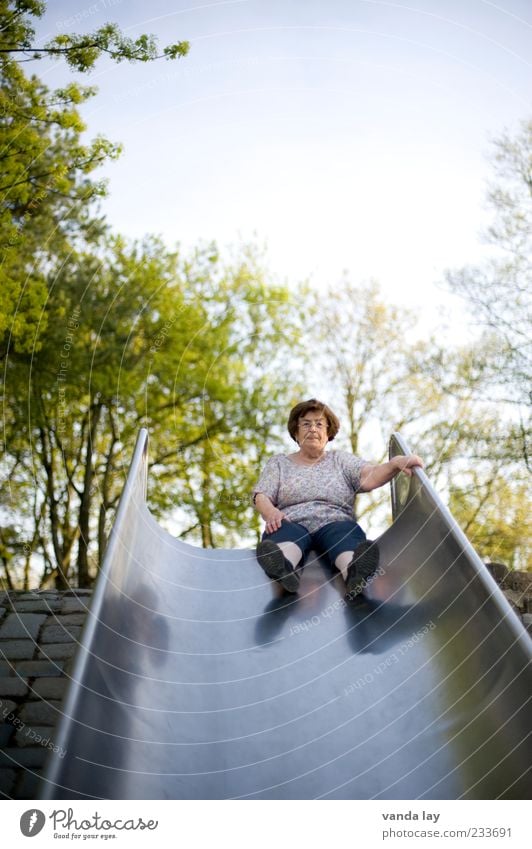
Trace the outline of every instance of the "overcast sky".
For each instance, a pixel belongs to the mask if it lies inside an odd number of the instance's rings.
[[[135,66],[102,60],[90,75],[78,75],[82,82],[97,85],[100,93],[83,108],[91,136],[100,133],[125,144],[124,155],[104,169],[111,189],[104,208],[113,227],[130,236],[159,233],[170,245],[214,238],[222,245],[254,236],[267,244],[270,268],[283,280],[311,279],[317,287],[338,281],[344,268],[355,282],[375,276],[391,301],[416,305],[454,303],[437,285],[445,268],[479,260],[485,250],[478,240],[484,221],[489,140],[506,128],[513,132],[530,113],[532,34],[531,0],[413,0],[399,3],[382,0],[225,0],[213,3],[130,0],[52,0],[37,30],[40,40],[63,31],[89,31],[108,21],[116,21],[129,36],[151,31],[165,44],[185,39],[192,44],[187,58]],[[33,67],[52,87],[64,81],[64,66],[43,62]]]

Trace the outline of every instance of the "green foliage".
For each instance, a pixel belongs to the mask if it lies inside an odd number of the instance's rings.
[[[115,61],[146,62],[161,58],[174,59],[185,56],[191,47],[187,41],[180,42],[164,47],[162,54],[158,53],[157,41],[154,36],[144,34],[135,39],[124,36],[116,24],[106,24],[91,33],[81,35],[75,34],[62,34],[49,41],[42,49],[31,51],[33,59],[39,59],[46,55],[62,56],[73,70],[84,72],[92,68],[102,54],[108,55]]]
[[[107,55],[114,61],[147,62],[160,58],[174,59],[186,56],[190,48],[189,42],[183,41],[165,46],[162,53],[158,52],[157,40],[153,35],[142,34],[135,40],[124,35],[116,24],[108,23],[90,33],[80,34],[59,34],[49,41],[41,48],[35,48],[32,44],[35,32],[27,15],[42,17],[46,7],[45,3],[28,0],[3,0],[0,4],[0,15],[3,37],[0,43],[0,53],[37,60],[47,56],[61,56],[73,70],[85,72],[93,68],[100,56]]]
[[[247,493],[266,454],[274,451],[285,393],[297,386],[286,360],[298,341],[288,290],[269,282],[256,249],[240,247],[231,261],[223,261],[216,244],[201,245],[187,258],[151,238],[132,244],[109,234],[95,206],[107,187],[92,177],[99,164],[120,154],[120,146],[99,137],[88,143],[81,140],[86,127],[79,110],[96,90],[73,82],[52,92],[36,76],[26,77],[20,62],[61,54],[72,69],[87,72],[104,53],[116,61],[149,61],[161,55],[171,59],[187,54],[187,42],[166,46],[160,55],[153,37],[126,38],[112,23],[84,35],[61,34],[36,50],[31,18],[43,15],[44,3],[0,1],[0,59],[2,76],[0,142],[4,204],[0,216],[0,350],[5,370],[3,503],[14,520],[3,536],[2,560],[7,581],[27,583],[30,556],[40,583],[65,585],[73,578],[82,585],[94,577],[106,543],[106,533],[124,483],[124,466],[141,423],[150,427],[151,505],[160,518],[179,506],[180,533],[208,546],[228,542],[244,528],[258,529],[258,520],[248,503]]]
[[[83,229],[89,222],[90,202],[104,194],[104,183],[88,181],[87,176],[107,158],[116,158],[121,148],[99,137],[88,144],[81,144],[80,135],[86,128],[76,107],[93,94],[92,90],[72,85],[58,92],[51,92],[35,78],[27,79],[15,63],[10,63],[4,76],[1,94],[0,161],[2,168],[1,192],[4,200],[0,216],[0,248],[5,252],[12,248],[23,249],[28,242],[28,252],[39,243],[43,250],[57,248],[65,237]]]
[[[461,438],[470,466],[451,487],[451,502],[459,520],[471,534],[482,554],[495,560],[502,559],[510,566],[530,567],[530,553],[526,517],[530,512],[530,495],[524,480],[530,470],[530,405],[532,314],[532,120],[524,121],[514,137],[504,133],[494,143],[492,159],[494,178],[487,194],[492,220],[484,239],[493,249],[493,255],[482,266],[470,266],[447,273],[447,280],[452,290],[467,299],[475,323],[485,331],[471,355],[472,368],[479,375],[471,393],[471,410],[460,427],[469,433]]]
[[[297,350],[298,331],[292,316],[294,301],[285,288],[268,282],[260,258],[254,249],[244,246],[240,254],[227,264],[221,260],[215,245],[203,245],[183,262],[185,291],[192,294],[199,313],[194,322],[188,321],[187,346],[183,353],[177,353],[171,340],[176,324],[163,326],[156,339],[150,371],[158,380],[151,383],[146,402],[146,421],[151,431],[155,429],[158,404],[153,400],[162,379],[162,370],[172,366],[172,399],[176,399],[172,415],[176,453],[169,457],[168,446],[163,447],[164,466],[153,461],[154,492],[160,492],[160,506],[169,508],[173,501],[190,519],[180,533],[191,541],[208,546],[231,544],[251,526],[257,528],[258,520],[250,505],[249,493],[266,454],[274,451],[286,411],[286,394],[298,384],[289,363],[290,352]],[[177,389],[181,380],[189,386],[195,372],[199,377],[195,394],[182,407]],[[158,487],[157,480],[172,482],[166,489]],[[155,457],[162,452],[156,446]]]
[[[215,245],[201,245],[188,257],[167,250],[157,238],[131,244],[111,236],[95,250],[77,254],[49,275],[47,298],[48,326],[40,332],[40,349],[28,357],[8,357],[6,364],[6,396],[12,416],[6,424],[6,468],[11,464],[18,478],[11,488],[10,511],[34,539],[35,558],[42,563],[41,583],[87,582],[94,577],[106,543],[106,533],[124,483],[124,467],[141,424],[150,428],[150,504],[157,517],[168,516],[179,504],[179,532],[192,541],[209,546],[226,544],[258,524],[247,497],[266,452],[275,449],[276,429],[285,416],[285,394],[294,383],[287,364],[288,347],[283,333],[290,329],[290,349],[296,344],[296,330],[291,325],[291,299],[286,289],[268,282],[252,249],[244,248],[233,263],[224,263]],[[35,500],[20,499],[21,491],[34,485]],[[19,579],[22,566],[19,552],[16,559]]]
[[[532,552],[530,530],[530,494],[527,480],[519,479],[508,481],[502,475],[485,477],[473,468],[469,474],[469,481],[460,487],[452,487],[450,494],[450,509],[480,555],[485,561],[502,562],[511,569],[532,570]]]
[[[508,564],[524,566],[528,557],[525,517],[531,508],[518,462],[523,436],[519,422],[502,420],[493,402],[482,399],[493,373],[489,364],[498,353],[488,342],[451,349],[436,338],[411,341],[416,329],[414,316],[408,311],[385,303],[376,283],[355,286],[347,280],[313,297],[313,318],[310,337],[315,350],[311,370],[316,373],[316,358],[328,378],[322,394],[341,417],[343,428],[337,442],[372,461],[384,461],[389,434],[396,429],[405,436],[411,449],[422,456],[431,481],[442,494],[448,493],[450,506],[461,526],[470,533],[482,556],[492,560],[503,557]],[[373,528],[383,529],[390,521],[387,490],[383,489],[358,497],[357,512],[364,527],[373,533]],[[501,497],[508,498],[507,504],[500,504]]]
[[[26,285],[19,280],[14,280],[6,274],[6,268],[0,268],[0,339],[4,339],[5,349],[9,346],[22,353],[27,354],[40,349],[41,343],[36,336],[36,328],[45,329],[47,325],[47,317],[45,311],[47,296],[46,286],[42,279],[35,278]],[[12,267],[7,273],[13,273]]]
[[[100,164],[120,154],[120,146],[100,137],[85,143],[81,108],[96,90],[74,83],[52,92],[35,76],[26,77],[19,62],[60,54],[74,71],[89,71],[103,54],[119,62],[186,56],[186,41],[159,49],[151,36],[128,39],[111,23],[85,35],[59,35],[37,51],[30,18],[42,16],[45,4],[31,0],[0,0],[0,157],[4,203],[0,212],[0,352],[5,372],[1,501],[9,517],[0,536],[0,559],[8,585],[28,585],[34,569],[34,583],[89,583],[97,572],[136,434],[142,424],[150,429],[150,506],[173,532],[204,546],[232,545],[258,534],[260,523],[247,498],[266,457],[282,447],[289,405],[308,395],[305,384],[324,397],[341,414],[347,448],[381,461],[390,430],[400,429],[426,461],[430,476],[450,493],[450,507],[483,556],[521,567],[529,562],[525,522],[529,508],[521,460],[528,461],[524,407],[529,378],[529,324],[532,124],[528,123],[516,139],[500,138],[495,152],[497,182],[489,194],[495,218],[487,236],[497,251],[483,268],[467,268],[449,275],[450,284],[468,298],[487,333],[476,347],[448,350],[435,339],[411,342],[415,319],[408,311],[385,303],[376,284],[356,288],[346,280],[326,293],[312,296],[302,288],[293,294],[270,280],[262,257],[253,246],[241,246],[226,260],[214,243],[200,244],[188,257],[150,237],[134,244],[109,234],[97,206],[107,187],[93,175]],[[360,502],[364,524],[373,521],[388,493],[382,490]],[[499,415],[496,403],[511,401],[518,414]]]
[[[35,76],[26,77],[19,60],[25,55],[32,58],[61,53],[73,69],[84,71],[91,69],[101,54],[108,54],[116,61],[148,61],[158,57],[155,40],[147,35],[134,41],[123,36],[115,25],[109,24],[88,35],[59,35],[40,51],[31,47],[35,35],[30,19],[44,14],[45,4],[28,0],[0,0],[0,155],[2,204],[0,214],[0,359],[8,352],[25,354],[40,347],[39,335],[45,330],[48,321],[44,275],[52,263],[68,257],[89,239],[98,239],[105,227],[94,206],[106,193],[106,181],[93,179],[93,172],[103,163],[119,156],[122,147],[100,136],[87,143],[81,140],[86,128],[79,109],[97,90],[73,82],[53,92]],[[188,48],[185,42],[165,48],[164,53],[169,59],[185,55]]]

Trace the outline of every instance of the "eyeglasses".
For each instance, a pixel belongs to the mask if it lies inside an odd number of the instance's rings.
[[[318,430],[322,430],[326,428],[326,423],[322,421],[311,421],[305,420],[298,423],[304,430],[309,430],[315,426]]]

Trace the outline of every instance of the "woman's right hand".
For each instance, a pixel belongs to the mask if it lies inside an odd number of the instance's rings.
[[[283,512],[276,508],[267,514],[269,515],[264,517],[266,524],[266,529],[265,527],[267,533],[272,533],[277,530],[281,527],[282,521],[285,517]]]

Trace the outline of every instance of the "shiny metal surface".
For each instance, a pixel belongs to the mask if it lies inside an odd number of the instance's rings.
[[[422,472],[394,486],[395,522],[380,538],[381,566],[362,603],[346,606],[341,578],[315,559],[306,566],[299,596],[282,596],[262,572],[251,550],[202,550],[176,540],[158,526],[146,506],[147,432],[141,431],[83,638],[57,741],[65,755],[52,754],[42,786],[42,798],[191,799],[251,798],[258,799],[445,799],[528,798],[532,789],[528,740],[532,725],[529,638],[486,569],[455,530]],[[403,451],[400,437],[394,438],[392,452]]]

